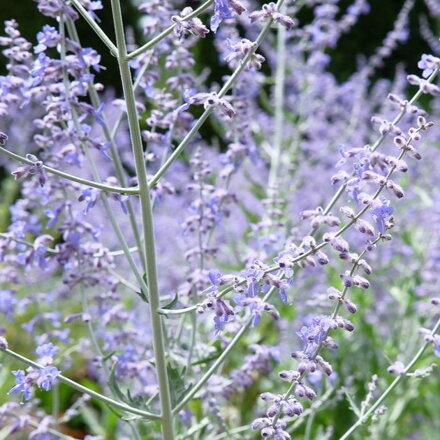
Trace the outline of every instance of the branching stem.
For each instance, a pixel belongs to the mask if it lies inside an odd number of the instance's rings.
[[[160,306],[160,300],[157,275],[154,232],[152,210],[142,142],[130,68],[128,62],[120,0],[111,0],[118,53],[118,61],[125,101],[126,101],[127,115],[137,176],[139,184],[141,212],[144,240],[145,261],[150,307],[150,315],[153,337],[153,347],[156,365],[156,371],[158,380],[161,411],[162,432],[164,440],[174,440],[174,429],[173,416],[171,408],[171,396],[167,372],[167,367],[164,338],[164,333],[161,315],[156,311]]]

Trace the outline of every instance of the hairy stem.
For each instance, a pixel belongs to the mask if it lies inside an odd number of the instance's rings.
[[[121,402],[117,401],[84,386],[72,380],[61,374],[59,374],[56,379],[80,392],[88,395],[112,406],[113,407],[132,414],[138,415],[146,419],[155,420],[160,419],[160,416],[131,406]],[[0,348],[1,351],[10,356],[32,367],[43,370],[44,366],[43,366],[13,351],[9,349],[4,349]]]
[[[112,55],[117,56],[117,49],[114,44],[106,34],[100,27],[93,18],[83,6],[79,0],[70,0],[71,2],[96,34],[107,47],[110,51]]]
[[[42,167],[45,171],[49,173],[77,183],[102,190],[106,192],[112,192],[121,194],[126,195],[135,195],[139,194],[139,190],[137,187],[129,188],[118,187],[104,184],[105,183],[97,182],[93,181],[76,176],[59,170],[43,164]],[[19,162],[29,165],[34,165],[33,161],[19,155],[0,146],[0,153],[1,153]]]
[[[158,378],[161,413],[162,431],[164,440],[174,440],[173,414],[171,408],[171,396],[167,372],[167,365],[165,352],[164,335],[161,318],[157,311],[160,305],[156,263],[155,244],[152,210],[142,142],[131,75],[127,57],[127,53],[121,9],[119,0],[111,0],[118,52],[118,61],[124,95],[126,103],[128,121],[139,186],[142,222],[144,237],[146,274],[148,282],[150,309],[150,316],[153,334],[153,348],[155,357],[157,377]]]

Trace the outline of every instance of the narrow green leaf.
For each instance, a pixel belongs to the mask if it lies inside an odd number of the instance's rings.
[[[108,354],[104,356],[102,360],[105,361],[106,361],[112,357],[116,352],[117,351],[113,351]]]
[[[148,396],[144,394],[140,394],[136,396],[133,397],[131,394],[130,389],[127,389],[127,400],[131,405],[132,406],[137,408],[146,410],[152,412],[151,406],[146,404],[146,400],[148,399]]]
[[[185,383],[182,377],[177,368],[174,368],[169,365],[167,367],[168,375],[170,386],[171,398],[173,406],[177,405],[182,399],[192,386],[192,384],[185,388]]]
[[[361,416],[361,412],[353,398],[345,387],[343,387],[342,390],[344,393],[349,403],[351,408],[358,418],[362,417]]]
[[[142,300],[147,303],[149,302],[148,299],[148,290],[146,293],[141,287],[141,289],[140,291],[136,291],[136,294],[139,295]],[[143,277],[142,277],[144,281],[148,288],[148,285],[146,273],[144,273]]]
[[[116,364],[115,362],[112,366],[108,382],[108,385],[111,390],[115,396],[119,398],[119,400],[120,400],[126,403],[129,403],[126,398],[126,397],[122,391],[117,383],[115,375],[116,368]]]
[[[176,291],[173,298],[167,305],[160,307],[163,309],[174,309],[176,304],[177,304],[178,299],[178,295]]]

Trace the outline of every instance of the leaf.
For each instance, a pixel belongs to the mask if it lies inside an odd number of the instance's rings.
[[[103,405],[105,405],[111,414],[111,415],[116,416],[117,420],[121,419],[122,418],[122,414],[121,412],[116,410],[113,406],[106,402],[102,402]],[[106,426],[108,429],[108,425],[106,422]]]
[[[141,416],[133,414],[126,414],[121,417],[122,420],[127,421],[137,421],[142,420],[143,422],[144,423],[150,421]]]
[[[144,292],[142,290],[140,291],[136,291],[136,294],[140,296],[140,297],[144,302],[148,303],[148,299]]]
[[[140,296],[140,297],[144,302],[149,303],[148,298],[148,294],[149,296],[148,290],[146,293],[141,287],[141,289],[140,291],[136,291],[136,294]],[[143,277],[142,277],[147,287],[148,287],[148,285],[146,273],[144,273]]]
[[[190,364],[193,366],[206,364],[217,359],[220,355],[220,353],[218,353],[201,359],[193,362]]]
[[[177,304],[178,299],[178,295],[176,291],[174,297],[168,304],[160,308],[165,309],[174,309],[176,304]]]
[[[215,360],[221,355],[222,351],[220,345],[214,345],[215,349],[216,347],[216,352],[206,357],[200,359],[191,363],[192,366],[204,364],[208,363],[211,361]]]
[[[180,402],[187,392],[192,386],[192,384],[185,388],[185,383],[182,378],[182,377],[177,368],[174,368],[168,365],[167,370],[170,388],[171,397],[172,405],[175,406]]]
[[[104,362],[110,359],[116,352],[117,351],[113,351],[103,357],[103,359],[102,359]]]
[[[115,376],[116,366],[116,361],[112,366],[108,382],[108,385],[111,390],[115,396],[119,398],[119,400],[120,400],[126,403],[129,403],[125,395],[121,390],[118,384],[117,383]]]
[[[344,386],[342,389],[350,405],[350,407],[359,419],[361,416],[361,412],[353,398],[348,392],[348,391]]]
[[[147,401],[148,397],[146,394],[140,394],[134,397],[131,394],[130,389],[127,389],[127,399],[130,404],[135,407],[140,409],[144,409],[149,411],[151,412],[152,411],[151,406],[146,404],[146,399]]]
[[[145,403],[147,396],[145,395],[139,395],[135,397],[132,396],[129,389],[127,390],[126,394],[123,392],[117,383],[115,375],[116,367],[116,363],[114,363],[111,370],[108,385],[111,390],[116,397],[121,401],[127,404],[136,408],[141,409],[151,410],[149,406]],[[142,419],[144,417],[138,417]]]

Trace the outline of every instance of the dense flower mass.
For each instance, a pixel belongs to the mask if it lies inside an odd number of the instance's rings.
[[[58,438],[176,440],[182,438],[348,439],[356,430],[358,438],[436,438],[438,430],[429,399],[439,392],[435,369],[439,354],[440,183],[439,179],[440,47],[435,31],[440,21],[440,8],[430,0],[421,9],[414,0],[383,6],[397,11],[378,48],[345,55],[345,47],[376,8],[374,2],[323,0],[260,2],[252,0],[210,0],[189,6],[174,0],[137,2],[77,0],[34,0],[45,22],[34,38],[25,39],[23,25],[8,17],[0,38],[5,73],[0,76],[0,153],[2,196],[0,203],[0,345],[2,356],[0,435],[40,440]],[[418,62],[393,66],[393,55],[415,38],[413,25],[416,21],[427,45]],[[136,22],[129,23],[130,7],[137,7]],[[91,35],[81,35],[83,20],[91,27]],[[106,52],[97,53],[98,40]],[[356,62],[345,67],[345,57]],[[112,83],[104,78],[109,69]]]

